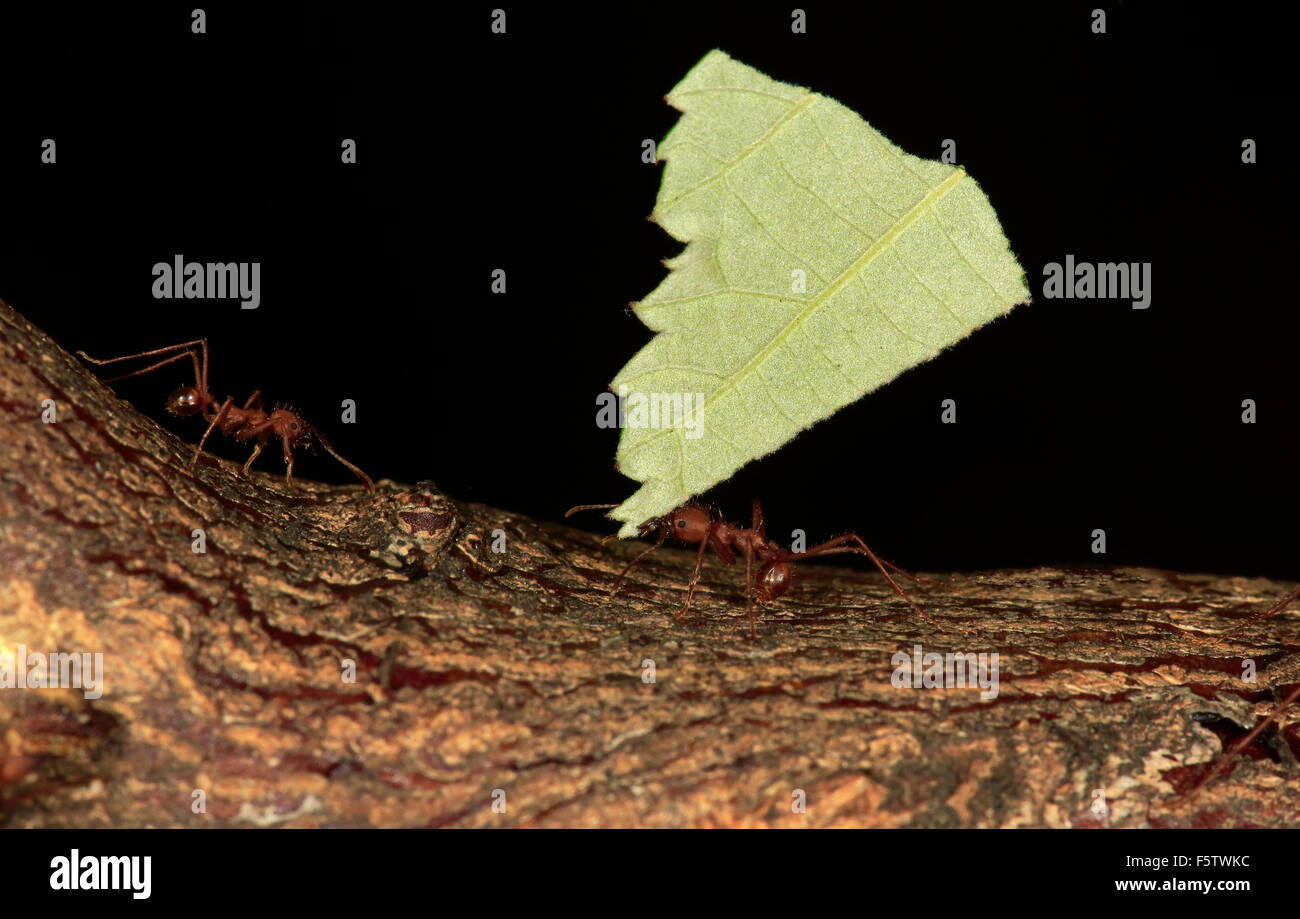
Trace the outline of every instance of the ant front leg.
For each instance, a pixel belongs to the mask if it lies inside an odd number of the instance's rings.
[[[214,429],[221,421],[225,416],[231,407],[233,402],[233,397],[227,397],[210,423],[198,445],[194,457],[189,464],[189,468],[193,469],[197,463],[203,451],[204,444]]]
[[[290,489],[298,490],[292,479],[293,463],[294,465],[291,442],[287,433],[281,435],[284,457],[287,464],[286,479],[286,483]]]
[[[255,390],[250,396],[243,407],[245,411],[251,408],[261,411],[264,409],[260,390]]]
[[[707,537],[701,541],[694,571],[688,587],[687,597],[684,605],[677,615],[677,622],[683,622],[689,610],[701,573],[705,553],[710,543]],[[710,528],[710,535],[712,535],[712,528]]]

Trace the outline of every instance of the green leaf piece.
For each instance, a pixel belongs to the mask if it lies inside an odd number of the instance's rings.
[[[984,192],[961,168],[905,154],[847,107],[805,89],[780,83],[716,50],[703,57],[666,99],[684,114],[657,149],[666,166],[652,219],[687,247],[667,263],[671,273],[634,310],[656,336],[620,371],[610,388],[630,398],[617,458],[619,471],[644,485],[610,515],[624,524],[619,536],[636,536],[640,524],[666,513],[845,406],[1030,298],[1023,275]],[[684,397],[682,414],[669,424],[666,412],[644,411],[656,394]]]

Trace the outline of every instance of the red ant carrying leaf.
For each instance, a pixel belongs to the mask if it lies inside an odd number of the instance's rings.
[[[686,544],[700,544],[696,564],[689,584],[685,603],[677,615],[678,622],[683,621],[689,609],[699,580],[706,551],[711,548],[724,563],[731,566],[739,556],[745,560],[746,572],[747,610],[753,639],[755,632],[754,600],[768,601],[783,595],[789,587],[793,576],[792,564],[816,557],[835,554],[857,554],[869,557],[898,594],[923,618],[925,613],[890,575],[890,570],[916,582],[915,577],[876,555],[856,533],[845,534],[797,553],[766,538],[760,502],[754,500],[751,528],[747,529],[715,518],[701,506],[686,504],[662,517],[652,519],[641,525],[640,536],[646,536],[657,531],[658,535],[654,544],[634,558],[622,571],[611,590],[611,597],[617,592],[628,572],[644,557],[670,539]],[[566,517],[583,510],[613,508],[615,504],[577,505],[566,512]]]
[[[260,390],[254,392],[242,407],[235,407],[233,396],[218,404],[208,389],[208,352],[206,338],[108,359],[94,359],[82,351],[77,352],[82,358],[96,365],[107,365],[135,359],[171,355],[146,367],[105,381],[109,383],[142,375],[188,357],[194,363],[195,385],[181,387],[168,398],[165,408],[175,416],[201,415],[209,424],[189,465],[192,470],[197,463],[207,439],[215,428],[239,441],[255,440],[254,451],[242,467],[245,474],[272,436],[280,440],[287,465],[286,482],[290,488],[296,488],[292,479],[294,446],[310,446],[313,439],[357,476],[369,490],[374,490],[373,482],[363,471],[336,452],[324,436],[288,407],[277,404],[269,414],[263,408]]]

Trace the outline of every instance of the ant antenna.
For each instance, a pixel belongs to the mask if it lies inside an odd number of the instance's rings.
[[[596,509],[607,509],[617,507],[617,504],[585,504],[575,506],[566,511],[564,516],[567,518],[580,511]],[[617,532],[603,538],[601,541],[602,546],[618,536]]]
[[[332,455],[348,468],[364,482],[367,490],[374,491],[374,483],[362,470],[347,460],[338,453],[319,430],[313,428],[312,433],[317,441]]]
[[[636,564],[640,562],[643,558],[657,549],[663,544],[667,534],[667,530],[665,527],[660,533],[658,540],[648,548],[634,557],[622,571],[618,577],[613,587],[610,592],[611,597],[616,595],[622,583],[626,576]]]
[[[584,504],[575,506],[566,511],[564,515],[567,518],[580,511],[596,509],[607,509],[617,507],[619,504]]]
[[[626,576],[638,562],[663,544],[668,532],[667,528],[662,528],[658,540],[648,548],[639,554],[622,570],[610,592],[610,596],[616,595],[622,583]],[[587,504],[574,506],[563,515],[567,518],[580,511],[599,509],[603,510],[620,506],[614,502],[607,504]],[[617,537],[617,533],[607,536],[601,540],[601,546]],[[641,535],[645,535],[649,532],[650,526],[644,525],[641,528]]]

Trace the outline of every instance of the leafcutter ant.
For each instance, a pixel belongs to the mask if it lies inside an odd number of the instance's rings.
[[[640,536],[658,533],[654,544],[636,556],[621,572],[611,591],[611,596],[617,592],[629,571],[644,557],[670,539],[685,544],[699,544],[696,564],[690,580],[684,605],[677,615],[678,622],[685,620],[699,580],[706,551],[711,548],[726,565],[733,565],[738,557],[744,559],[746,570],[747,615],[750,621],[752,639],[755,634],[754,601],[769,601],[781,596],[788,590],[793,577],[792,565],[812,558],[835,554],[859,554],[870,558],[898,594],[923,618],[926,614],[896,582],[890,571],[916,581],[913,576],[875,554],[856,533],[849,533],[811,547],[802,552],[795,552],[767,538],[760,503],[754,500],[751,527],[747,529],[714,517],[699,505],[686,504],[664,516],[648,521],[640,526]],[[614,504],[577,505],[566,512],[566,517],[583,510],[612,508]]]
[[[356,475],[369,491],[374,489],[374,483],[362,470],[338,454],[321,432],[307,423],[290,407],[278,404],[268,414],[263,407],[260,390],[254,392],[242,407],[235,407],[233,396],[218,404],[208,389],[208,351],[206,338],[108,359],[93,359],[83,351],[77,352],[82,358],[96,365],[108,365],[130,360],[170,355],[148,366],[105,381],[109,383],[142,375],[188,357],[192,361],[195,373],[195,385],[179,387],[166,401],[166,408],[171,414],[182,417],[198,415],[209,422],[188,468],[194,468],[202,454],[204,443],[215,429],[240,441],[254,441],[254,451],[243,466],[245,474],[272,436],[280,441],[287,466],[286,482],[290,488],[296,488],[292,476],[294,462],[292,450],[295,446],[310,446],[314,440]]]

